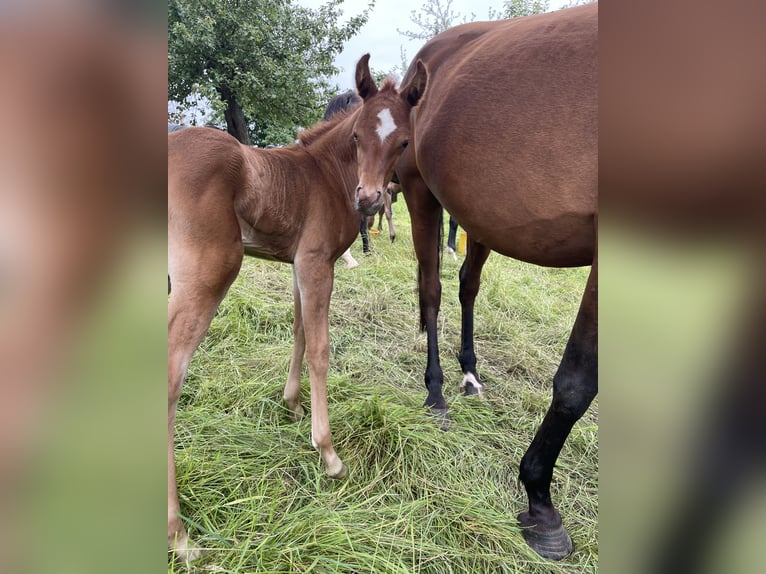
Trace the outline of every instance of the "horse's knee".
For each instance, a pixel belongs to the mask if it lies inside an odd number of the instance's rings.
[[[306,347],[305,354],[305,358],[310,368],[326,369],[329,362],[329,345],[312,345]]]

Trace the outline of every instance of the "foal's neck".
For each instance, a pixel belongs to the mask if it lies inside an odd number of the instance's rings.
[[[357,111],[353,111],[334,122],[314,140],[310,141],[305,148],[313,158],[325,177],[335,189],[339,190],[351,200],[358,180],[356,146],[352,138],[353,128]]]

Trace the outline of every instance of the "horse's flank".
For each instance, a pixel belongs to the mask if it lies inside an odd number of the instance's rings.
[[[429,65],[430,85],[414,115],[413,138],[422,176],[432,192],[451,214],[460,213],[459,222],[472,238],[501,253],[532,263],[553,266],[589,265],[593,258],[594,218],[597,208],[597,111],[597,39],[593,32],[598,14],[592,6],[533,17],[497,22],[469,23],[447,31],[425,46],[419,55]],[[449,191],[457,185],[470,188],[471,193],[461,194]]]

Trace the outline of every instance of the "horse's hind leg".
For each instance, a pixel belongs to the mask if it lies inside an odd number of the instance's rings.
[[[180,508],[177,492],[174,458],[174,427],[177,407],[185,375],[193,354],[204,337],[220,302],[238,273],[243,255],[238,225],[232,211],[229,227],[222,225],[211,232],[207,237],[208,242],[201,246],[189,237],[177,237],[184,233],[175,229],[169,224],[169,251],[171,267],[172,290],[168,307],[168,544],[180,560],[191,560],[197,557],[198,551],[193,549],[180,517]],[[213,219],[200,214],[206,210],[197,210],[192,213],[179,214],[179,218],[194,223],[195,237],[203,236],[204,222]],[[180,229],[189,228],[183,224]]]
[[[285,386],[283,397],[286,405],[295,421],[302,419],[305,413],[303,408],[300,403],[300,393],[302,368],[306,345],[305,334],[304,330],[301,303],[301,299],[296,272],[293,268],[293,285],[294,313],[293,330],[294,342],[293,351],[290,364],[287,382]]]
[[[583,299],[559,369],[554,377],[553,400],[545,417],[520,465],[520,478],[524,485],[529,498],[529,510],[518,515],[524,538],[531,547],[544,558],[561,559],[573,551],[572,541],[562,524],[560,515],[551,502],[550,489],[554,464],[567,437],[576,421],[584,414],[597,392],[597,267],[595,263],[589,277]]]
[[[460,281],[459,298],[461,306],[462,325],[461,330],[461,351],[458,357],[463,374],[461,386],[465,395],[481,395],[484,391],[484,387],[479,378],[476,367],[476,359],[473,336],[474,332],[474,303],[479,290],[482,269],[490,253],[490,249],[481,244],[470,240],[470,235],[468,239],[466,257],[461,267],[459,275]]]
[[[210,290],[200,285],[185,290],[186,285],[174,282],[168,309],[168,543],[180,559],[189,560],[196,558],[197,552],[191,549],[189,540],[179,514],[180,510],[177,493],[174,458],[174,427],[177,407],[185,375],[192,356],[208,329],[217,307],[234,278],[239,266],[237,265]]]

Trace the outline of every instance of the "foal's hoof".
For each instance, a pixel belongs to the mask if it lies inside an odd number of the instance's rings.
[[[336,479],[340,480],[346,478],[348,475],[348,469],[346,465],[341,462],[339,467],[335,469],[327,469],[327,473],[330,478]]]
[[[522,527],[522,534],[528,545],[542,557],[554,560],[560,560],[566,557],[573,552],[574,547],[571,539],[562,524],[559,523],[557,527],[546,528],[530,517],[528,511],[518,515],[519,522]]]
[[[293,422],[298,422],[302,420],[305,416],[305,410],[301,405],[297,405],[297,406],[293,408],[287,407],[290,413],[290,417]]]
[[[194,548],[191,541],[186,534],[177,538],[172,546],[176,558],[180,561],[188,563],[198,559],[201,555],[202,551],[198,548]]]
[[[437,425],[439,429],[446,432],[450,428],[451,424],[451,420],[448,413],[448,408],[441,408],[431,407],[429,410],[429,414],[435,418]]]

